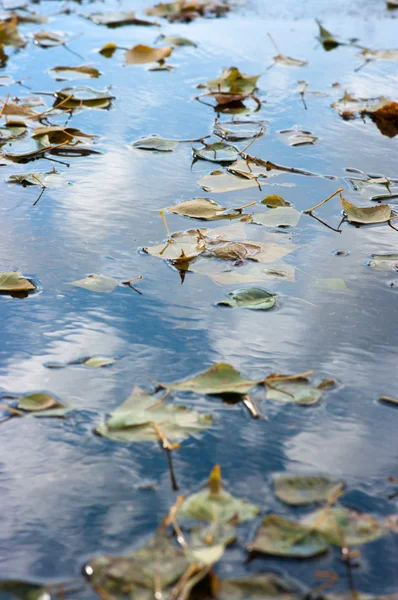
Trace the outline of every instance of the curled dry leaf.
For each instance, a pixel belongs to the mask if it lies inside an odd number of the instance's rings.
[[[26,44],[19,34],[17,26],[18,24],[18,19],[14,15],[10,20],[6,20],[0,21],[0,45],[8,46],[21,47],[25,46]],[[1,60],[4,57],[0,57]]]
[[[87,134],[76,128],[59,126],[45,126],[33,129],[32,138],[38,140],[42,146],[49,146],[72,143],[79,143],[83,140],[96,138],[96,136],[89,134]]]
[[[265,205],[269,208],[275,208],[279,207],[290,206],[290,203],[284,200],[281,196],[277,195],[269,195],[260,202]]]
[[[99,53],[106,58],[111,58],[115,52],[118,48],[116,44],[114,43],[107,43],[98,50]]]
[[[109,366],[117,362],[117,359],[110,357],[97,356],[93,356],[83,360],[80,364],[92,368],[101,368],[107,366]]]
[[[109,107],[114,97],[107,91],[102,92],[91,88],[87,86],[81,86],[77,87],[68,87],[58,91],[55,94],[56,98],[53,105],[56,108],[63,110],[69,110],[77,108],[99,108],[104,109]]]
[[[275,306],[277,297],[276,295],[261,288],[256,288],[244,288],[235,290],[227,294],[228,299],[217,303],[217,305],[222,306],[245,308],[253,310],[269,310]]]
[[[65,34],[60,32],[41,31],[34,33],[34,43],[39,46],[43,48],[48,48],[66,44],[67,38]]]
[[[62,408],[65,406],[61,403],[51,395],[46,393],[36,393],[27,395],[21,397],[18,402],[18,409],[24,410],[28,412],[32,412],[45,410],[53,408]]]
[[[166,46],[158,48],[154,48],[143,44],[139,44],[130,49],[126,51],[125,56],[125,60],[127,65],[134,64],[143,64],[157,62],[161,61],[170,56],[172,52],[173,48],[170,46]]]
[[[388,205],[380,205],[372,207],[358,207],[347,201],[340,193],[341,205],[348,221],[355,223],[366,224],[384,223],[390,220],[392,216],[391,209]]]

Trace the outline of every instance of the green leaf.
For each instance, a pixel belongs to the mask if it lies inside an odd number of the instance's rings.
[[[259,512],[259,507],[249,502],[235,497],[223,489],[220,470],[217,464],[212,471],[205,489],[186,498],[177,513],[179,519],[193,519],[210,522],[223,523],[227,523],[232,520],[235,523],[240,523],[254,518]]]
[[[143,588],[155,592],[156,583],[163,590],[180,578],[188,567],[190,562],[185,553],[163,534],[159,531],[148,543],[137,550],[121,556],[97,556],[88,562],[84,569],[89,579],[91,585],[95,588],[99,586],[109,593],[124,595],[127,589],[130,596],[139,598]]]
[[[382,223],[388,221],[391,217],[391,208],[387,205],[382,204],[372,207],[358,207],[344,199],[344,198],[340,193],[342,207],[347,218],[350,222],[366,224]]]
[[[101,74],[99,70],[93,67],[83,65],[75,67],[59,66],[54,67],[49,70],[49,74],[57,81],[73,80],[91,78],[98,78]]]
[[[268,310],[272,308],[276,305],[276,295],[260,288],[241,288],[228,293],[227,296],[228,300],[223,301],[216,303],[220,306],[241,307],[256,310]]]
[[[112,277],[107,276],[103,275],[90,275],[83,279],[70,282],[67,282],[67,285],[70,285],[83,288],[93,292],[100,293],[111,293],[118,286],[120,282]]]
[[[326,380],[326,382],[322,382],[316,387],[310,383],[306,377],[300,377],[279,381],[273,377],[285,377],[282,375],[276,376],[270,376],[269,380],[266,380],[266,389],[267,399],[285,403],[294,403],[304,405],[312,405],[318,403],[322,396],[325,388],[333,385],[333,380]]]
[[[334,507],[327,510],[326,514],[320,517],[323,509],[318,510],[306,516],[301,519],[301,524],[311,528],[323,535],[326,540],[332,544],[341,547],[342,545],[342,535],[344,540],[344,545],[350,546],[354,546],[373,541],[387,534],[388,530],[369,515],[362,513],[343,507]]]
[[[209,525],[203,525],[192,527],[190,530],[190,545],[195,548],[201,548],[209,544],[209,543],[218,545],[219,544],[226,546],[233,543],[236,538],[236,526],[232,524],[213,520]]]
[[[165,139],[157,134],[152,134],[152,135],[142,138],[132,143],[132,147],[139,149],[144,150],[164,152],[170,152],[174,150],[178,145],[179,141]]]
[[[201,548],[189,549],[187,551],[187,555],[191,562],[198,562],[200,567],[205,566],[210,566],[214,564],[219,561],[222,557],[225,551],[225,546],[222,544],[215,544],[217,545],[205,546]]]
[[[262,522],[258,529],[255,537],[249,545],[247,550],[277,556],[296,558],[309,558],[324,553],[328,547],[328,542],[316,531],[311,531],[308,527],[276,515],[268,515]]]
[[[31,291],[36,289],[36,286],[28,279],[23,276],[21,272],[17,271],[11,272],[0,272],[0,292],[14,292]]]
[[[290,505],[296,506],[305,505],[324,500],[326,501],[332,496],[344,487],[344,482],[340,480],[332,480],[326,476],[318,475],[306,475],[283,473],[273,476],[273,481],[275,493],[278,499]]]
[[[0,581],[0,595],[3,600],[50,600],[50,595],[46,588],[40,585],[17,580],[6,580],[8,579]]]
[[[193,154],[196,159],[200,159],[212,162],[221,163],[232,163],[236,160],[239,155],[238,149],[230,145],[223,142],[217,142],[210,144],[206,144],[200,149],[193,148]]]
[[[210,415],[202,414],[192,411],[183,406],[168,404],[164,402],[160,402],[153,396],[145,394],[141,389],[136,387],[126,401],[111,414],[107,421],[97,428],[97,433],[112,440],[124,442],[159,441],[159,435],[152,424],[156,424],[164,435],[171,441],[181,441],[210,427],[213,419]]]
[[[254,222],[267,227],[295,227],[298,223],[301,217],[301,213],[294,208],[289,206],[280,206],[282,207],[277,207],[265,213],[258,213],[254,215]]]
[[[262,380],[252,381],[243,378],[238,371],[233,368],[230,364],[222,363],[217,363],[199,375],[174,383],[161,383],[160,385],[164,388],[175,391],[187,391],[202,394],[218,395],[219,394],[245,394]]]
[[[205,220],[230,219],[242,217],[243,213],[241,208],[226,209],[213,200],[208,198],[194,198],[194,199],[181,202],[175,205],[167,207],[166,210],[172,213],[194,218]]]
[[[276,573],[265,573],[257,574],[253,573],[249,575],[232,579],[217,579],[218,588],[217,595],[217,600],[270,600],[274,598],[277,600],[285,599],[294,600],[297,596],[297,600],[302,596],[296,586]]]

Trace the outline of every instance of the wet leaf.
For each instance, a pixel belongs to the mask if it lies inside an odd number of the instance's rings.
[[[361,196],[374,201],[383,200],[390,200],[398,198],[398,180],[393,179],[389,179],[385,177],[377,177],[365,176],[368,178],[366,179],[346,178],[346,180],[355,191],[358,191]]]
[[[366,264],[376,270],[389,271],[391,270],[398,271],[398,254],[370,254],[371,260]]]
[[[177,147],[179,142],[175,140],[171,140],[163,138],[157,134],[152,134],[152,135],[142,138],[132,143],[132,147],[139,149],[144,150],[164,152],[168,152],[172,151]]]
[[[350,118],[365,111],[367,107],[369,107],[375,102],[365,98],[356,98],[352,95],[345,91],[343,97],[331,105],[333,108],[337,109],[340,115],[345,118]]]
[[[297,128],[294,128],[290,130],[283,130],[279,132],[281,135],[286,137],[287,143],[291,146],[313,145],[319,138],[315,136],[309,131],[301,130]]]
[[[28,279],[23,276],[21,272],[17,271],[11,272],[0,272],[0,292],[16,292],[31,291],[36,289],[36,286]]]
[[[220,122],[216,119],[213,130],[213,133],[217,136],[228,141],[239,141],[247,139],[251,139],[258,136],[262,130],[264,131],[267,121],[255,121],[245,120],[241,121],[237,120],[233,121]]]
[[[311,531],[309,527],[284,518],[277,515],[268,515],[263,520],[252,542],[248,545],[248,550],[277,556],[296,558],[309,558],[324,553],[328,547],[328,542],[316,531]]]
[[[65,33],[45,31],[41,31],[34,33],[34,43],[39,46],[43,48],[48,48],[66,44],[67,40]]]
[[[319,533],[331,544],[342,547],[342,534],[344,539],[344,545],[351,546],[355,546],[373,541],[387,534],[388,530],[381,525],[369,515],[362,513],[343,507],[331,507],[324,514],[322,509],[318,510],[302,518],[301,523]]]
[[[42,172],[28,173],[12,174],[6,179],[6,183],[13,184],[19,184],[25,187],[29,185],[33,185],[45,187],[58,187],[59,185],[63,185],[64,181],[60,177],[59,173],[51,171],[49,172]]]
[[[367,61],[379,60],[380,61],[398,61],[398,50],[376,50],[364,49],[358,56]]]
[[[318,24],[319,30],[318,38],[326,51],[332,50],[340,45],[340,42],[336,39],[334,35],[330,33],[327,29],[324,28],[318,20],[316,20],[317,24]]]
[[[53,77],[58,81],[83,79],[90,78],[98,78],[101,74],[99,70],[93,67],[82,65],[77,67],[57,66],[49,70],[49,74]]]
[[[114,43],[106,43],[99,51],[99,53],[106,58],[111,58],[115,52],[118,48],[116,44]]]
[[[348,221],[355,223],[370,224],[387,222],[391,217],[391,208],[387,205],[380,205],[372,207],[358,207],[347,201],[340,193],[341,204]]]
[[[179,22],[188,23],[201,16],[221,16],[230,10],[230,6],[223,1],[209,0],[177,0],[167,3],[162,2],[149,9],[146,10],[146,14],[154,16],[165,17],[171,22]]]
[[[177,514],[179,519],[193,519],[210,522],[226,523],[232,520],[236,523],[240,523],[255,518],[260,511],[259,507],[247,501],[235,497],[223,489],[220,469],[217,464],[212,471],[205,489],[193,494],[185,499]]]
[[[229,219],[242,217],[245,213],[242,213],[242,208],[230,209],[226,209],[213,200],[206,198],[196,198],[192,200],[183,201],[175,205],[167,207],[166,210],[171,213],[178,214],[192,218],[206,220]]]
[[[109,593],[125,595],[127,589],[130,597],[141,598],[144,590],[151,590],[154,594],[156,581],[163,590],[180,578],[189,566],[189,560],[182,549],[178,547],[160,531],[147,543],[137,550],[121,556],[96,556],[86,564],[84,570],[88,577],[91,585],[95,588],[99,586]]]
[[[295,227],[299,222],[301,215],[295,208],[288,206],[289,207],[281,206],[282,207],[277,207],[265,213],[256,213],[253,218],[255,223],[268,227]]]
[[[200,566],[210,566],[219,561],[222,557],[225,551],[225,546],[222,544],[218,544],[216,545],[206,546],[202,548],[192,549],[188,549],[187,554],[188,558],[193,562],[198,562]]]
[[[290,505],[297,506],[305,505],[325,500],[326,501],[345,486],[341,480],[333,480],[325,476],[319,475],[307,475],[283,473],[273,476],[273,481],[275,493],[278,499]]]
[[[190,542],[193,547],[202,547],[208,545],[209,543],[214,544],[221,544],[225,546],[233,543],[236,538],[236,526],[232,524],[213,520],[209,525],[203,525],[192,527],[190,530]]]
[[[23,396],[19,399],[17,407],[19,409],[31,412],[46,410],[54,408],[64,408],[64,405],[52,396],[50,394],[42,393],[35,393],[29,395]]]
[[[43,586],[27,582],[16,580],[6,580],[8,579],[0,581],[0,596],[6,600],[51,600],[48,590]]]
[[[344,280],[340,278],[316,278],[315,285],[319,288],[326,290],[335,291],[345,291],[349,290]]]
[[[309,379],[301,376],[283,380],[285,376],[281,375],[271,376],[266,379],[266,395],[267,399],[283,403],[293,403],[303,405],[312,405],[318,403],[324,393],[324,389],[322,382],[317,387],[310,383]],[[278,381],[278,377],[283,379]]]
[[[299,67],[304,66],[308,64],[308,61],[299,59],[296,59],[283,54],[279,54],[275,56],[274,55],[273,59],[276,64],[280,64],[284,66],[291,67]]]
[[[231,67],[227,69],[224,69],[219,78],[208,81],[207,86],[210,92],[214,94],[219,94],[221,93],[237,95],[242,94],[251,94],[255,91],[260,75],[252,76],[241,73],[236,67]]]
[[[212,423],[211,415],[201,414],[190,410],[184,406],[168,404],[164,401],[160,402],[156,397],[145,394],[141,389],[136,387],[130,396],[123,404],[110,414],[108,420],[96,429],[97,433],[112,440],[124,442],[159,441],[159,434],[153,425],[156,424],[163,434],[171,441],[181,441],[210,427]]]
[[[172,52],[173,48],[170,46],[166,46],[158,48],[154,48],[146,45],[139,44],[130,49],[126,51],[125,55],[126,65],[135,64],[141,64],[157,62],[161,61],[170,56]]]
[[[201,394],[217,395],[228,394],[246,394],[251,388],[259,383],[259,381],[253,381],[243,378],[238,371],[229,364],[223,363],[217,363],[199,375],[180,381],[172,383],[159,383],[164,388],[174,391],[186,391]]]
[[[16,47],[21,47],[25,46],[25,43],[19,34],[17,26],[18,22],[17,18],[14,17],[10,20],[0,21],[0,46],[6,46],[10,45]]]
[[[173,234],[167,242],[150,247],[144,247],[143,250],[146,253],[161,259],[174,261],[181,260],[189,261],[202,253],[206,249],[206,245],[202,238],[202,234],[196,230],[191,230],[187,232],[177,232]]]
[[[88,367],[95,368],[100,368],[114,364],[117,360],[117,359],[110,357],[97,356],[93,356],[84,360],[81,364]]]
[[[242,261],[246,259],[264,263],[272,263],[283,257],[299,247],[292,244],[277,244],[270,242],[262,242],[248,241],[246,242],[227,242],[220,244],[208,249],[211,254],[224,260],[237,260]]]
[[[200,178],[197,182],[204,190],[209,192],[218,193],[240,190],[252,187],[258,187],[258,184],[255,178],[251,179],[241,177],[237,177],[227,172],[219,171],[213,171],[213,172]]]
[[[94,135],[87,134],[76,128],[59,126],[45,126],[33,129],[32,138],[38,140],[42,146],[50,146],[69,143],[79,143],[83,140],[90,139],[94,139]]]
[[[255,310],[268,310],[272,308],[276,305],[276,294],[271,293],[261,288],[241,288],[228,293],[227,298],[229,299],[216,303],[220,306],[240,307]]]
[[[290,203],[284,200],[281,196],[275,195],[269,195],[260,202],[265,205],[269,208],[275,208],[287,206],[290,206]]]
[[[70,285],[83,288],[93,292],[102,293],[111,293],[118,286],[120,282],[112,277],[107,276],[103,275],[90,275],[83,279],[70,282],[66,284]]]
[[[216,596],[217,600],[270,600],[273,598],[276,600],[282,599],[289,600],[293,600],[302,596],[299,589],[290,581],[275,573],[251,573],[250,575],[237,578],[227,579],[217,579],[218,590]]]
[[[194,157],[197,159],[200,159],[212,162],[221,163],[232,163],[236,160],[239,155],[238,149],[233,146],[226,144],[222,142],[218,142],[211,144],[205,144],[201,149],[192,148]]]
[[[295,267],[287,264],[280,263],[271,265],[265,268],[263,265],[254,265],[247,268],[242,267],[209,274],[210,279],[219,285],[233,285],[263,281],[274,278],[286,281],[294,281]]]
[[[115,97],[108,92],[95,90],[87,86],[82,86],[78,87],[68,87],[56,92],[56,99],[54,103],[54,108],[59,108],[63,110],[67,110],[84,107],[91,108],[108,108]]]
[[[115,28],[128,25],[133,25],[154,26],[159,25],[155,22],[136,18],[135,12],[119,11],[121,12],[94,13],[82,15],[85,18],[90,20],[97,25],[104,25],[110,28]]]
[[[190,40],[184,37],[169,35],[162,35],[160,36],[163,42],[169,45],[174,46],[186,46],[197,47],[197,44],[196,44]]]

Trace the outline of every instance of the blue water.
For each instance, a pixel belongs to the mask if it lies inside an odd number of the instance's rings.
[[[3,73],[25,81],[31,92],[16,84],[1,89],[1,98],[53,91],[77,83],[55,82],[46,72],[55,65],[93,64],[104,74],[97,80],[80,82],[101,90],[109,85],[116,98],[110,110],[83,110],[75,114],[69,125],[100,136],[95,146],[102,155],[70,159],[71,167],[56,165],[70,185],[46,190],[36,207],[37,188],[6,185],[4,179],[12,173],[50,170],[53,165],[46,161],[1,167],[1,201],[0,272],[18,268],[40,283],[40,292],[23,299],[0,296],[2,322],[0,352],[0,389],[5,393],[51,392],[77,408],[65,420],[11,419],[1,425],[0,482],[1,496],[0,577],[49,582],[79,577],[84,562],[95,554],[124,552],[145,542],[175,499],[165,456],[155,444],[122,445],[92,435],[103,416],[124,401],[135,384],[151,392],[155,380],[173,381],[199,372],[219,361],[229,362],[247,377],[259,378],[273,372],[298,373],[313,368],[317,379],[335,378],[337,386],[314,408],[257,401],[266,419],[252,420],[242,405],[227,405],[215,398],[178,396],[194,408],[213,413],[215,425],[196,440],[188,439],[172,457],[180,491],[187,494],[203,483],[215,462],[220,463],[227,488],[270,511],[292,517],[296,514],[273,498],[269,478],[275,471],[322,472],[345,479],[350,506],[381,517],[398,512],[396,500],[387,500],[392,488],[386,478],[397,475],[397,409],[377,402],[380,395],[397,396],[397,288],[389,285],[398,275],[365,266],[371,252],[398,252],[398,233],[385,225],[360,229],[344,223],[340,235],[305,215],[291,235],[301,248],[284,259],[297,267],[295,283],[270,280],[266,289],[282,294],[280,309],[268,312],[220,309],[214,305],[236,286],[219,287],[204,275],[188,273],[182,286],[179,273],[164,262],[141,253],[139,248],[161,242],[167,236],[157,210],[181,200],[206,195],[195,182],[214,167],[200,160],[191,168],[191,145],[182,144],[171,154],[134,151],[128,145],[141,136],[154,133],[175,139],[192,139],[211,133],[215,111],[193,100],[199,84],[217,76],[223,67],[236,66],[247,74],[258,74],[262,108],[255,116],[269,121],[268,132],[249,149],[252,154],[277,163],[335,176],[336,180],[287,174],[277,178],[278,183],[295,183],[295,187],[265,187],[208,196],[227,206],[241,205],[275,193],[294,203],[299,211],[315,204],[343,185],[348,201],[364,200],[345,181],[347,167],[397,178],[397,138],[386,138],[370,120],[343,121],[330,105],[347,90],[359,96],[398,95],[397,62],[376,62],[355,73],[360,63],[354,48],[341,47],[327,53],[317,41],[316,17],[343,39],[357,37],[364,46],[385,49],[396,48],[397,18],[379,2],[294,2],[288,0],[272,6],[253,0],[217,20],[200,19],[188,25],[162,23],[162,33],[186,36],[199,47],[176,49],[169,61],[177,67],[172,72],[149,72],[145,66],[123,66],[123,51],[106,60],[96,51],[107,41],[130,47],[137,43],[153,44],[159,30],[132,26],[109,30],[81,18],[78,13],[111,10],[112,2],[71,4],[72,15],[55,14],[64,4],[54,1],[31,6],[53,17],[43,28],[79,36],[69,44],[84,60],[75,57],[64,48],[41,49],[32,44],[16,52],[8,48],[9,60]],[[277,568],[312,586],[315,570],[336,570],[341,577],[335,591],[346,591],[345,568],[335,551],[313,561],[299,562],[260,557],[245,566],[244,544],[251,539],[257,523],[253,521],[239,532],[240,544],[227,553],[216,569],[224,576]],[[353,573],[358,590],[386,595],[397,590],[396,539],[391,535],[361,547],[360,566]],[[141,274],[140,296],[127,287],[117,287],[112,294],[95,294],[65,283],[96,272],[125,280]],[[120,360],[109,368],[91,370],[80,365],[48,370],[47,362],[67,362],[91,355],[115,356]],[[288,147],[277,133],[296,124],[321,138],[315,146]],[[266,34],[269,30],[285,54],[310,61],[303,68],[268,67],[275,53]],[[316,289],[313,278],[344,278],[349,293]],[[337,196],[316,214],[337,228],[340,208]],[[196,227],[196,222],[171,214],[166,218],[172,232]],[[309,82],[306,111],[295,89],[300,78]],[[147,8],[149,1],[117,5],[117,9]],[[250,225],[250,237],[261,240],[265,230]],[[41,29],[39,25],[21,25],[24,36]],[[335,249],[348,250],[347,256],[336,256]],[[93,598],[88,588],[77,597]],[[65,115],[51,121],[62,125]]]

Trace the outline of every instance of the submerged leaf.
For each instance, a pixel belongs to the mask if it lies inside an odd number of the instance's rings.
[[[139,149],[144,150],[164,152],[168,152],[172,151],[177,147],[179,142],[175,140],[171,140],[163,138],[157,134],[152,134],[152,135],[142,138],[132,143],[132,147]]]
[[[187,391],[202,394],[218,395],[221,394],[246,394],[251,388],[259,383],[259,381],[251,381],[243,378],[238,371],[229,364],[223,363],[217,363],[199,375],[180,381],[172,383],[159,383],[164,388],[175,391]]]
[[[157,62],[161,61],[170,56],[172,52],[173,48],[170,46],[166,46],[158,48],[154,48],[146,45],[139,44],[130,49],[126,51],[125,55],[126,65],[135,64],[141,64]]]
[[[356,223],[367,224],[382,223],[388,221],[391,217],[391,208],[387,205],[380,205],[372,207],[358,207],[350,203],[340,194],[341,204],[348,221]]]
[[[276,556],[281,556],[295,558],[309,558],[324,553],[328,547],[328,542],[317,531],[313,531],[308,527],[276,515],[268,515],[262,522],[253,541],[248,546],[249,551],[259,552]]]
[[[371,260],[366,264],[376,270],[383,270],[387,271],[391,270],[398,271],[398,254],[370,254]]]
[[[271,293],[261,288],[242,288],[228,293],[227,295],[228,299],[217,303],[220,306],[241,307],[256,310],[268,310],[272,308],[276,305],[276,294]]]
[[[177,514],[179,518],[186,519],[195,519],[209,522],[226,523],[233,520],[237,524],[254,518],[259,512],[259,507],[247,501],[235,497],[223,489],[220,470],[217,464],[211,472],[207,485],[202,491],[193,494],[185,499]]]
[[[192,218],[206,220],[229,219],[243,217],[242,208],[238,208],[226,209],[213,200],[206,198],[196,198],[192,200],[183,201],[175,205],[167,207],[166,210],[171,213],[178,214]]]
[[[199,149],[193,148],[193,154],[196,159],[200,159],[212,162],[221,163],[232,163],[236,160],[239,155],[238,149],[233,146],[226,144],[222,142],[217,142],[212,144],[204,144],[203,148]]]
[[[306,475],[283,473],[272,476],[276,497],[289,505],[298,506],[305,505],[324,500],[326,501],[344,487],[344,483],[340,480],[332,480],[326,476],[318,475]]]
[[[11,272],[0,272],[0,292],[16,292],[31,291],[36,289],[36,286],[28,279],[23,276],[21,272],[17,271]]]
[[[210,427],[213,419],[210,415],[202,414],[192,411],[184,406],[168,404],[157,400],[156,397],[145,394],[141,389],[136,387],[130,396],[123,404],[110,414],[108,420],[97,428],[97,433],[112,440],[124,442],[159,441],[159,431],[154,427],[154,423],[170,441],[181,441]]]
[[[323,513],[323,509],[318,510],[302,518],[301,523],[319,533],[330,543],[340,547],[343,545],[354,546],[373,541],[387,534],[389,531],[369,515],[362,513],[343,507],[333,507],[328,509],[326,513]]]
[[[302,596],[299,589],[291,582],[276,573],[251,573],[250,575],[231,579],[217,579],[217,584],[218,588],[216,596],[217,600],[270,600],[273,598],[277,600],[285,598],[285,600],[294,600],[297,596],[297,600]]]
[[[76,67],[58,66],[54,67],[49,70],[49,74],[53,77],[58,81],[71,80],[91,78],[98,78],[101,74],[99,70],[93,67],[82,65]]]
[[[90,291],[101,293],[110,293],[118,286],[120,282],[112,277],[107,276],[103,275],[90,275],[83,279],[70,282],[67,284],[86,289]]]
[[[245,189],[252,187],[258,187],[258,184],[255,178],[251,179],[241,177],[237,177],[227,172],[219,171],[213,171],[213,172],[200,178],[197,182],[205,191],[216,193],[226,192]]]
[[[258,213],[254,215],[254,222],[267,227],[293,227],[297,225],[301,217],[301,213],[294,208],[289,206],[279,206],[265,213]]]

